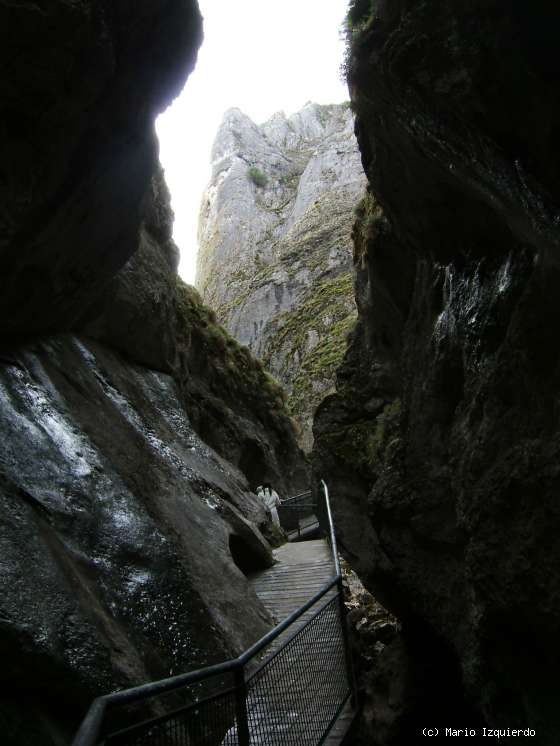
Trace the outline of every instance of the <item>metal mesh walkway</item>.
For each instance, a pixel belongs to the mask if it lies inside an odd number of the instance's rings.
[[[344,644],[340,623],[340,600],[335,587],[276,639],[269,654],[278,649],[278,654],[249,678],[247,705],[252,744],[259,746],[294,745],[320,743],[326,727],[340,716],[339,706],[348,687],[344,658]],[[275,619],[280,622],[314,596],[332,577],[333,570],[331,549],[324,539],[285,544],[274,552],[276,565],[249,578],[251,585]],[[340,727],[336,733],[331,734],[327,742],[333,746],[341,741],[346,729]],[[347,718],[348,711],[344,710],[343,722]]]
[[[338,746],[350,721],[351,670],[343,617],[342,579],[327,488],[323,481],[323,508],[328,519],[328,539],[289,543],[275,551],[276,565],[248,579],[278,624],[237,658],[205,668],[98,697],[91,705],[72,746],[269,746]],[[316,507],[307,492],[286,500],[285,511],[289,520],[297,525],[297,539],[302,539],[301,521],[314,516]]]

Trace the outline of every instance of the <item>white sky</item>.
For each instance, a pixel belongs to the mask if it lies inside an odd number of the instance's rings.
[[[348,0],[221,0],[198,0],[204,19],[204,41],[200,50],[196,67],[179,98],[159,117],[156,126],[160,142],[160,157],[172,196],[172,204],[175,214],[174,238],[181,251],[180,275],[188,282],[194,283],[197,243],[196,235],[200,199],[210,176],[210,155],[211,147],[224,113],[228,108],[238,107],[258,123],[265,122],[275,111],[284,110],[288,115],[297,111],[308,101],[326,104],[348,100],[347,88],[339,78],[344,46],[339,37],[339,31],[346,13]]]

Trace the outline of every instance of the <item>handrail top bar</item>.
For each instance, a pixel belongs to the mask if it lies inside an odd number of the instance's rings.
[[[73,746],[96,746],[108,700],[111,695],[104,695],[95,699],[92,703],[73,741]]]
[[[299,607],[238,657],[219,664],[209,666],[154,682],[150,682],[98,697],[92,703],[73,741],[71,746],[96,746],[107,706],[141,700],[168,692],[187,685],[196,683],[201,680],[240,669],[253,657],[281,634],[289,626],[331,590],[336,585],[340,583],[342,577],[338,557],[328,490],[327,485],[321,480],[325,494],[330,533],[330,538],[336,574],[310,599],[306,603]],[[288,499],[289,500],[302,496],[312,491],[310,490]]]
[[[297,499],[308,495],[312,494],[312,490],[307,490],[300,493],[281,499],[281,503],[283,504]]]
[[[97,741],[105,710],[112,705],[142,700],[154,696],[162,694],[216,675],[228,673],[243,667],[247,662],[281,634],[288,627],[339,583],[341,577],[339,573],[319,590],[314,596],[261,638],[237,658],[218,664],[157,681],[122,690],[96,698],[93,702],[73,742],[73,746],[95,746]]]
[[[312,503],[305,503],[296,505],[286,504],[286,502],[283,503],[279,506],[288,509],[296,509],[300,510],[303,508],[311,508],[315,509],[316,506]]]

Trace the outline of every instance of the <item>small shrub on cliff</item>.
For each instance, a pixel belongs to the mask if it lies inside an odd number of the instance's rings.
[[[268,181],[266,174],[257,168],[253,166],[248,169],[247,174],[248,178],[258,187],[263,188],[265,187]]]
[[[340,33],[342,40],[346,42],[346,47],[344,55],[344,59],[340,69],[341,78],[345,82],[347,79],[352,57],[353,46],[363,32],[374,18],[377,11],[377,0],[352,0]]]
[[[366,25],[373,16],[376,10],[377,2],[374,0],[351,0],[346,18],[346,29],[351,32]]]
[[[278,382],[264,369],[262,361],[254,357],[247,348],[234,339],[216,320],[214,312],[204,305],[198,291],[177,278],[177,311],[180,322],[180,348],[184,366],[182,375],[188,378],[194,372],[205,381],[206,393],[212,400],[212,408],[216,410],[215,399],[221,399],[222,416],[226,419],[233,417],[235,411],[244,412],[247,408],[263,422],[274,422],[276,427],[285,432],[292,432],[292,424],[285,407],[286,394]],[[206,400],[200,390],[197,394],[198,405]]]

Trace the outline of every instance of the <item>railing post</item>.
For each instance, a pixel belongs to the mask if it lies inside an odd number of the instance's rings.
[[[343,582],[342,573],[339,560],[335,532],[330,503],[328,488],[324,480],[321,480],[324,496],[326,510],[330,529],[330,540],[335,568],[338,580],[337,581],[339,604],[339,609],[341,629],[343,640],[347,674],[351,691],[352,705],[357,706],[357,696],[358,692],[351,652],[348,631],[346,624],[346,612],[344,603]]]
[[[339,608],[341,629],[343,640],[345,658],[348,681],[351,691],[351,701],[354,708],[358,706],[358,692],[350,645],[348,630],[346,623],[346,611],[344,603],[343,586],[342,576],[339,577],[338,584]]]
[[[250,746],[250,736],[247,709],[247,687],[245,679],[245,670],[243,665],[236,667],[234,673],[236,708],[238,746]]]

